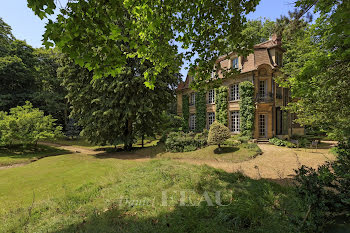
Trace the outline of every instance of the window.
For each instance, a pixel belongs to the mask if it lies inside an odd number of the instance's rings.
[[[260,116],[259,114],[259,136],[262,137],[266,137],[266,115],[261,114]]]
[[[281,53],[276,51],[275,61],[276,59],[275,63],[279,66],[282,66],[282,54]]]
[[[208,112],[208,127],[209,129],[211,125],[215,120],[215,113],[214,112],[210,112],[209,114]]]
[[[240,122],[239,111],[235,111],[231,112],[231,131],[235,133],[239,133],[240,129]]]
[[[213,89],[209,91],[208,96],[208,103],[211,104],[215,103],[215,90]]]
[[[238,56],[236,59],[235,57],[232,61],[232,68],[234,69],[238,69],[239,67],[238,60]]]
[[[195,100],[196,94],[195,93],[191,93],[190,96],[190,106],[196,105],[195,104]]]
[[[233,84],[232,86],[231,84],[230,91],[230,99],[231,101],[238,100],[239,100],[240,96],[239,98],[239,84]]]
[[[190,130],[193,130],[191,131],[195,130],[196,124],[196,115],[195,114],[191,114],[190,117]]]
[[[267,92],[266,90],[267,86],[266,84],[266,80],[260,80],[259,83],[259,101],[265,101],[267,96]]]

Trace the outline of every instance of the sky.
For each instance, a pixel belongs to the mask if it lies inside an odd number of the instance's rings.
[[[42,36],[45,30],[46,20],[40,20],[39,17],[35,16],[31,9],[27,7],[27,0],[0,0],[0,16],[5,22],[11,26],[13,34],[17,39],[24,40],[30,45],[37,48],[42,46]],[[259,4],[256,8],[256,11],[251,13],[246,17],[249,19],[256,19],[260,17],[264,17],[269,19],[274,20],[280,16],[288,13],[288,11],[293,9],[293,0],[261,0]],[[186,76],[187,72],[184,68],[185,66],[180,70],[184,77]]]

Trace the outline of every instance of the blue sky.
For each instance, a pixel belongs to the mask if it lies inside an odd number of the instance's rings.
[[[25,40],[29,44],[34,47],[41,47],[42,34],[44,33],[46,20],[40,20],[27,6],[27,0],[0,0],[0,17],[2,17],[4,21],[12,27],[13,32],[14,36],[18,39]],[[288,10],[293,9],[293,0],[261,0],[260,4],[257,7],[255,12],[249,14],[247,19],[255,19],[261,17],[265,17],[274,20],[282,14],[287,14]],[[185,76],[187,72],[184,68],[180,72]]]

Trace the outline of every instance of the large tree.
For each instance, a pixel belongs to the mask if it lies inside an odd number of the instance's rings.
[[[350,1],[339,1],[327,0],[313,1],[301,0],[296,3],[300,10],[294,13],[282,28],[282,32],[284,36],[284,45],[287,50],[284,57],[284,68],[282,69],[285,75],[280,79],[280,83],[291,89],[292,96],[299,100],[289,104],[288,108],[298,115],[297,122],[306,125],[318,126],[325,131],[332,134],[340,139],[344,137],[350,137],[350,93],[349,89],[350,81],[350,42],[349,38],[350,25],[348,17],[350,10]],[[300,17],[306,13],[313,6],[320,15],[316,20],[314,24],[309,25],[296,23],[300,21]],[[297,24],[302,27],[295,27]]]
[[[141,63],[140,59],[134,58],[129,58],[127,65],[122,72],[117,78],[111,76],[101,79],[94,79],[92,72],[73,64],[68,58],[59,70],[59,75],[64,78],[64,84],[68,90],[68,100],[72,107],[72,116],[83,128],[82,134],[90,141],[99,144],[108,144],[116,145],[123,142],[126,150],[131,150],[136,135],[151,134],[161,120],[162,112],[168,108],[168,103],[172,101],[175,97],[174,89],[179,80],[178,76],[170,74],[164,70],[161,72],[156,81],[154,90],[147,88],[144,84],[144,79],[142,75],[152,64],[148,62]]]
[[[146,79],[146,85],[153,88],[157,76],[165,69],[169,72],[175,73],[179,70],[173,70],[174,58],[178,52],[179,45],[184,49],[192,48],[181,54],[189,60],[197,53],[199,58],[193,63],[193,67],[198,67],[197,72],[202,74],[202,78],[209,77],[214,63],[218,56],[224,54],[228,45],[234,41],[242,41],[241,33],[245,20],[245,15],[254,10],[260,0],[196,0],[192,1],[134,0],[119,1],[109,0],[92,0],[88,1],[68,1],[67,5],[62,7],[55,21],[49,19],[44,36],[45,45],[52,45],[52,41],[72,58],[76,63],[93,71],[95,77],[106,77],[111,76],[115,77],[123,72],[123,68],[128,65],[129,58],[136,57],[142,62],[149,61],[154,65],[142,74]],[[28,5],[36,14],[42,18],[54,13],[56,6],[56,0],[28,0]],[[248,47],[243,45],[236,48],[236,52],[248,52]]]

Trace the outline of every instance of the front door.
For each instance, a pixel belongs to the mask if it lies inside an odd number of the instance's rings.
[[[259,117],[259,138],[267,138],[267,115],[265,114],[260,114]]]

